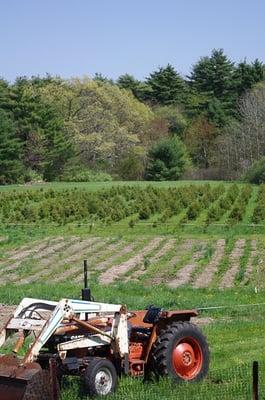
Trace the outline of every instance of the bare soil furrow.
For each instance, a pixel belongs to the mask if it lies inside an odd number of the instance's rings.
[[[245,243],[245,239],[240,239],[235,243],[235,247],[230,255],[229,259],[231,267],[226,271],[223,277],[219,286],[221,288],[228,288],[233,286],[236,275],[240,268],[240,257],[243,255],[244,251]]]
[[[177,250],[178,252],[177,254],[172,257],[169,261],[166,266],[167,270],[169,270],[173,268],[180,260],[182,258],[183,254],[190,251],[194,245],[195,243],[195,241],[191,239],[184,241]]]
[[[217,241],[215,251],[209,263],[205,268],[202,273],[198,276],[193,285],[195,288],[199,288],[208,287],[212,281],[214,276],[218,269],[219,264],[221,260],[224,255],[225,249],[225,239],[221,239]]]
[[[108,266],[112,264],[113,261],[130,252],[133,251],[134,247],[133,245],[128,245],[122,248],[120,246],[120,242],[119,244],[115,244],[111,245],[107,250],[106,248],[106,253],[107,259],[97,264],[97,259],[101,258],[102,260],[103,253],[102,253],[91,259],[91,264],[93,264],[93,271],[105,270]],[[76,272],[75,275],[74,282],[79,283],[83,280],[83,275],[82,273],[78,274],[78,276]],[[113,255],[109,256],[110,252]],[[112,252],[111,250],[112,247]]]
[[[38,272],[31,275],[23,279],[20,279],[19,284],[24,284],[34,282],[41,278],[49,276],[61,267],[66,263],[66,257],[59,259],[54,259],[47,262],[47,260],[42,260],[40,267],[43,266],[38,271]],[[99,238],[90,238],[80,242],[74,246],[69,247],[65,255],[72,259],[72,262],[79,260],[82,258],[81,252],[89,246],[90,250],[88,251],[94,251],[98,249],[94,247],[97,243],[99,247],[102,243],[98,244]]]
[[[1,269],[2,271],[8,267],[11,262],[12,264],[21,262],[25,259],[32,255],[36,254],[39,252],[44,250],[51,244],[63,241],[63,237],[56,237],[58,238],[49,239],[45,239],[42,241],[32,245],[31,247],[25,247],[24,251],[22,246],[21,250],[18,250],[14,253],[8,253],[5,258],[5,261],[0,262]]]
[[[144,256],[156,247],[157,247],[159,243],[163,240],[160,236],[156,238],[152,239],[138,254],[132,257],[128,260],[122,264],[115,265],[113,266],[102,274],[99,278],[99,282],[103,284],[108,284],[113,282],[114,280],[123,275],[131,269],[132,269],[138,264],[140,264],[144,262]]]
[[[97,237],[94,238],[82,239],[79,238],[77,244],[76,242],[69,245],[63,252],[63,259],[61,252],[59,254],[55,254],[55,259],[54,256],[52,261],[50,258],[46,258],[42,260],[41,261],[41,265],[50,265],[51,263],[52,262],[57,264],[58,262],[63,261],[64,261],[66,257],[71,256],[77,253],[78,254],[89,247],[89,245],[93,246],[98,243],[101,239]],[[80,257],[82,256],[81,254]]]
[[[176,247],[176,253],[178,254],[174,254],[170,260],[164,265],[163,271],[161,270],[156,273],[155,276],[148,280],[148,284],[154,285],[161,284],[164,280],[164,279],[168,277],[169,271],[170,271],[178,264],[185,253],[190,251],[194,245],[195,241],[191,239],[187,240],[186,240]]]
[[[152,257],[149,260],[150,265],[154,265],[155,264],[169,251],[175,246],[176,242],[176,240],[174,239],[170,239],[170,240],[166,242],[158,252]],[[128,277],[127,277],[126,281],[135,280],[147,272],[147,270],[144,265],[143,263],[135,272]]]
[[[25,251],[30,250],[35,247],[36,247],[44,242],[47,242],[52,239],[49,238],[44,238],[40,240],[36,240],[32,242],[31,242],[19,247],[20,248],[15,248],[11,250],[10,250],[6,253],[6,257],[15,259],[16,256],[21,253]]]
[[[186,284],[190,281],[192,274],[197,267],[198,263],[197,265],[198,260],[202,257],[203,253],[203,251],[201,250],[197,250],[192,257],[192,262],[186,265],[180,269],[177,273],[176,278],[168,282],[168,286],[172,288],[176,288],[182,285]]]
[[[38,251],[34,251],[28,258],[32,260],[38,260],[45,257],[46,260],[50,260],[50,256],[55,254],[58,251],[62,249],[70,244],[74,242],[79,239],[74,237],[73,239],[72,237],[69,243],[67,243],[60,238],[60,241],[50,245],[45,246],[45,247]],[[27,259],[25,258],[24,258],[0,270],[0,283],[2,283],[2,281],[5,277],[5,274],[8,273],[12,272],[16,273],[17,268]]]
[[[89,258],[87,254],[83,254],[81,258],[86,258],[88,262],[88,266],[89,272],[92,270],[94,271],[96,267],[95,266],[96,260],[101,257],[110,252],[115,250],[120,244],[121,243],[110,244],[104,243],[103,245],[101,244],[100,248],[94,248],[93,254],[92,254]],[[74,279],[74,282],[79,283],[83,280],[83,269],[78,266],[72,266],[74,267],[68,269],[64,272],[59,275],[54,277],[52,281],[59,282],[69,278]],[[73,259],[73,257],[69,258],[65,261],[65,264],[71,264],[76,261],[80,260],[80,253],[78,257]],[[97,254],[95,255],[95,251],[97,251]],[[101,251],[103,247],[104,251]]]
[[[99,270],[104,270],[113,263],[116,259],[121,257],[133,251],[135,247],[135,244],[128,244],[117,252],[114,253],[109,257],[105,260],[100,263],[96,266],[96,270],[101,271]]]
[[[245,285],[250,280],[253,270],[253,265],[254,261],[258,254],[257,249],[257,242],[256,240],[252,240],[251,243],[251,252],[246,268],[243,281],[242,281],[241,285]]]

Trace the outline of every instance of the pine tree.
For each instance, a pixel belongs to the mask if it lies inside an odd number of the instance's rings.
[[[132,75],[128,74],[124,74],[119,77],[117,81],[117,85],[121,88],[123,89],[130,90],[137,99],[141,101],[144,101],[149,99],[151,94],[151,89],[149,85],[147,83],[139,81],[140,80],[135,79]]]
[[[218,126],[222,126],[226,124],[230,118],[234,116],[235,112],[235,104],[237,100],[237,95],[234,89],[234,82],[235,68],[234,63],[230,61],[224,53],[222,49],[218,50],[214,49],[210,57],[202,57],[193,67],[190,78],[191,88],[202,95],[203,102],[200,105],[202,111],[210,120]]]
[[[13,183],[17,181],[22,175],[22,171],[23,167],[20,158],[21,143],[15,136],[15,127],[12,120],[6,111],[0,109],[0,183],[3,184]]]
[[[36,90],[33,90],[33,85],[31,81],[25,78],[18,78],[10,89],[12,102],[10,109],[14,117],[16,128],[16,133],[23,144],[21,151],[21,158],[26,169],[37,171],[39,173],[43,173],[44,151],[44,133],[40,126],[42,122],[40,114],[41,110],[43,107],[40,96]],[[36,86],[39,86],[40,82],[36,81]]]
[[[26,169],[36,171],[46,179],[50,180],[58,176],[66,162],[72,154],[72,144],[66,137],[64,130],[64,120],[60,117],[55,103],[46,100],[42,94],[41,88],[51,84],[51,81],[56,84],[60,80],[49,77],[43,79],[31,78],[33,79],[20,78],[17,79],[11,90],[12,100],[12,104],[11,109],[15,120],[17,136],[19,137],[23,144],[21,151],[21,157]]]
[[[257,59],[252,63],[250,64],[244,61],[238,64],[235,73],[234,85],[235,89],[240,97],[243,93],[252,88],[253,85],[263,80],[265,76],[264,69],[264,64]]]
[[[152,147],[149,151],[149,161],[146,172],[146,179],[149,180],[161,181],[166,180],[178,180],[185,170],[189,164],[189,160],[187,154],[185,146],[181,140],[176,137],[171,138],[166,138],[161,140]]]
[[[214,97],[218,99],[223,102],[230,101],[233,89],[233,79],[235,70],[234,63],[230,61],[224,53],[222,49],[218,50],[214,49],[212,52],[211,57],[204,57],[199,60],[193,67],[190,79],[192,86],[196,88],[198,91],[206,94],[210,97]]]
[[[186,84],[184,80],[172,66],[169,64],[165,67],[161,67],[158,71],[152,72],[146,82],[150,88],[150,100],[154,102],[162,105],[166,105],[179,104],[184,102],[187,93],[187,89]]]
[[[0,79],[0,109],[2,109],[8,111],[10,110],[11,104],[10,91],[8,83],[3,79]]]

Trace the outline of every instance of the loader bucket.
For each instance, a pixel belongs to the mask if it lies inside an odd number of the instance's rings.
[[[38,363],[32,363],[21,365],[21,361],[16,356],[10,355],[0,356],[0,400],[51,400],[54,398],[50,380],[50,375],[49,370],[43,370]]]

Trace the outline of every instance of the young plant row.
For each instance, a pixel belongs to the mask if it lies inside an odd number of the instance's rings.
[[[251,185],[247,185],[242,188],[236,201],[229,215],[228,220],[229,223],[232,224],[238,223],[242,221],[245,214],[248,203],[252,193],[252,189]]]
[[[50,189],[4,192],[0,194],[0,223],[32,223],[53,222],[59,224],[65,224],[71,222],[88,222],[101,221],[105,223],[117,222],[127,217],[134,216],[138,219],[145,220],[156,214],[165,219],[178,214],[183,210],[187,210],[187,219],[191,220],[196,218],[202,210],[207,209],[211,203],[216,201],[225,190],[224,184],[216,185],[203,184],[201,185],[188,185],[172,188],[157,188],[150,185],[144,188],[136,186],[117,186],[107,189],[94,192],[76,188],[72,189],[56,190]]]
[[[220,198],[220,199],[209,208],[206,219],[206,224],[209,225],[212,223],[218,222],[231,208],[235,202],[237,198],[239,193],[239,189],[238,185],[234,184],[229,187],[229,188]]]
[[[258,224],[264,223],[265,217],[265,184],[264,184],[260,186],[257,199],[257,203],[253,213],[252,220],[253,223]]]

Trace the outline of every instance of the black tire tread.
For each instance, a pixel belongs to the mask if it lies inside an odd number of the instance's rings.
[[[112,384],[112,388],[111,392],[114,392],[116,388],[117,384],[117,373],[114,365],[110,360],[103,358],[91,358],[91,359],[86,369],[85,375],[84,378],[84,382],[86,390],[91,397],[95,396],[99,395],[98,394],[95,389],[94,380],[95,374],[98,370],[99,368],[103,366],[109,368],[112,374],[113,383]]]
[[[154,371],[156,375],[161,376],[166,376],[171,375],[174,380],[180,381],[182,379],[177,376],[172,376],[168,367],[169,364],[167,352],[168,347],[172,342],[177,335],[181,335],[181,331],[190,330],[197,336],[202,340],[205,349],[206,359],[202,360],[205,365],[203,365],[202,370],[204,370],[199,378],[200,379],[205,376],[208,370],[209,358],[209,350],[208,345],[202,333],[198,327],[194,324],[189,322],[183,321],[185,322],[174,322],[169,325],[162,331],[160,333],[153,347],[151,355],[152,365]],[[196,378],[193,380],[197,380]]]

